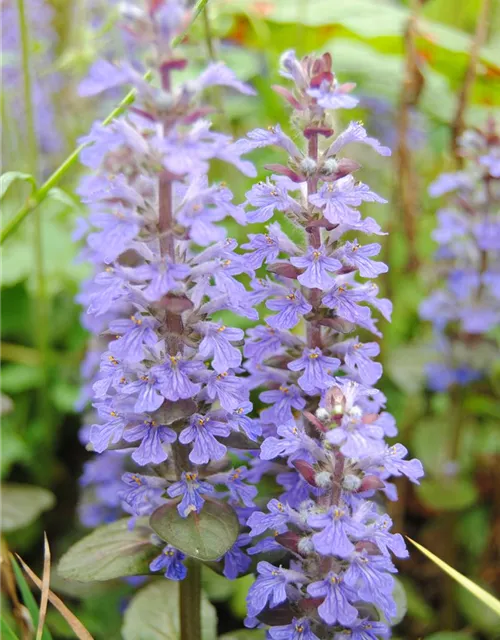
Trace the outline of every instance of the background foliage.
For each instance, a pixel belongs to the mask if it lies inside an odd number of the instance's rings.
[[[424,464],[428,476],[416,490],[400,482],[401,501],[389,506],[396,530],[403,531],[492,592],[500,586],[500,402],[500,362],[491,379],[482,381],[456,395],[427,391],[422,368],[431,357],[430,328],[418,319],[418,305],[433,284],[431,231],[435,224],[436,204],[425,195],[428,184],[442,171],[455,166],[450,151],[450,131],[469,58],[469,51],[481,4],[480,0],[427,0],[420,11],[416,46],[423,85],[417,109],[412,109],[409,147],[418,185],[414,239],[418,265],[408,265],[412,250],[401,203],[398,156],[383,168],[376,157],[362,155],[367,181],[392,202],[381,216],[378,208],[367,212],[392,234],[383,239],[385,258],[392,268],[382,283],[394,303],[393,323],[383,328],[382,357],[386,371],[381,385],[399,425],[402,441]],[[10,486],[3,491],[3,526],[6,543],[38,570],[43,562],[42,532],[46,529],[55,557],[83,534],[76,512],[79,473],[87,455],[77,436],[79,417],[74,408],[78,393],[79,367],[87,339],[78,322],[80,311],[74,299],[85,268],[74,261],[78,248],[70,238],[75,218],[83,212],[75,191],[83,167],[74,165],[39,207],[40,228],[30,215],[4,243],[2,261],[2,480]],[[280,123],[288,128],[281,100],[270,88],[276,77],[277,60],[282,49],[295,48],[300,55],[313,51],[331,51],[339,79],[356,82],[362,105],[352,116],[366,120],[367,129],[394,148],[397,143],[397,122],[407,54],[403,35],[412,9],[406,2],[385,0],[209,0],[207,25],[201,18],[193,25],[188,39],[198,43],[200,65],[211,55],[224,60],[259,91],[259,99],[214,96],[219,124],[239,136],[251,128]],[[77,98],[76,87],[93,60],[116,48],[112,30],[117,6],[96,0],[52,0],[56,38],[53,61],[43,74],[58,74],[60,85],[54,101],[61,148],[41,156],[41,178],[47,177],[74,148],[96,117],[104,117],[122,98],[119,94],[101,101]],[[400,637],[454,640],[500,637],[498,618],[454,583],[415,550],[400,567],[409,612],[397,630]],[[155,582],[134,599],[135,581],[114,580],[91,587],[54,578],[51,583],[96,638],[137,638],[135,610],[146,616],[155,601],[169,602],[168,583]],[[477,73],[465,115],[467,124],[480,126],[491,113],[500,121],[500,1],[492,1],[487,43],[481,50]],[[219,612],[219,633],[228,633],[227,639],[247,637],[232,631],[241,627],[250,576],[229,583],[207,569],[204,580],[207,596]],[[19,120],[14,117],[17,99],[6,90],[2,97],[3,171],[30,171],[33,165]],[[32,186],[18,175],[2,198],[5,223],[25,203]],[[251,184],[236,172],[214,176],[229,182],[239,202]],[[70,628],[51,610],[46,618],[53,637],[73,637]],[[205,602],[207,636],[213,637],[214,621],[213,606]],[[232,225],[229,233],[242,241],[247,231],[257,232],[258,224],[245,230]],[[37,485],[20,498],[14,483]],[[40,56],[43,43],[33,40],[30,56]],[[47,333],[49,350],[40,350],[39,336]],[[177,637],[165,622],[165,633],[148,638]],[[43,272],[37,259],[36,247],[43,246]],[[260,164],[274,160],[271,149]],[[125,624],[120,632],[125,607]]]

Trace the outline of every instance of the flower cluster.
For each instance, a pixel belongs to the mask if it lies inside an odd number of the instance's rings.
[[[361,342],[358,333],[380,335],[373,309],[390,319],[391,301],[378,297],[378,287],[371,280],[389,269],[384,263],[373,259],[381,250],[379,243],[361,244],[359,235],[383,234],[375,219],[362,217],[358,207],[364,202],[386,201],[352,175],[360,166],[341,154],[349,143],[362,143],[384,157],[391,151],[369,136],[360,122],[351,122],[345,130],[334,137],[331,110],[354,107],[358,102],[350,95],[353,85],[338,85],[328,54],[298,60],[292,50],[282,55],[281,75],[292,81],[294,88],[274,87],[294,109],[292,124],[304,141],[305,151],[278,126],[254,130],[240,146],[245,152],[271,144],[288,152],[287,164],[272,164],[273,175],[247,192],[248,222],[268,222],[277,211],[295,225],[297,238],[302,230],[303,243],[293,243],[277,222],[270,222],[267,232],[249,235],[247,262],[256,269],[265,263],[269,276],[252,281],[251,302],[264,304],[273,312],[264,323],[249,330],[244,350],[251,388],[264,388],[259,397],[267,405],[260,417],[265,437],[260,450],[260,459],[253,462],[252,474],[275,473],[284,493],[269,502],[265,511],[254,511],[247,520],[254,543],[248,553],[289,551],[287,568],[262,561],[257,564],[258,577],[248,593],[248,626],[263,621],[272,626],[267,635],[273,639],[315,640],[324,638],[367,640],[388,636],[390,620],[396,614],[392,554],[402,559],[408,555],[401,535],[390,533],[391,520],[378,506],[376,496],[379,491],[394,501],[397,497],[391,477],[404,475],[416,483],[424,473],[418,460],[406,460],[407,450],[401,445],[388,446],[384,440],[397,434],[394,418],[384,410],[385,398],[374,386],[382,375],[382,366],[372,359],[380,352],[376,341]]]
[[[40,148],[47,155],[58,151],[62,144],[56,124],[56,114],[53,97],[61,88],[61,74],[46,71],[54,64],[54,46],[57,39],[52,25],[54,14],[52,6],[44,0],[28,0],[25,9],[32,49],[36,49],[36,55],[30,55],[33,108],[36,131]],[[21,40],[18,3],[14,0],[2,0],[2,70],[5,93],[8,97],[6,105],[8,115],[12,116],[18,124],[22,137],[24,133],[23,129],[26,118],[24,103],[23,75],[21,53]],[[23,147],[20,141],[16,148]]]
[[[244,467],[227,471],[226,451],[234,433],[256,440],[260,433],[259,423],[246,415],[252,408],[246,379],[241,374],[243,330],[227,326],[216,318],[221,310],[254,319],[258,318],[238,275],[254,276],[253,270],[236,250],[236,244],[217,223],[229,216],[244,224],[244,209],[232,203],[233,195],[224,183],[210,184],[206,173],[213,158],[233,165],[250,177],[255,175],[253,164],[241,158],[243,149],[228,136],[212,131],[201,97],[207,86],[227,86],[247,95],[254,92],[221,63],[212,64],[193,80],[176,86],[172,81],[176,71],[184,69],[188,61],[175,57],[170,44],[190,18],[181,0],[154,1],[147,11],[129,4],[122,7],[127,36],[136,38],[135,52],[142,50],[149,59],[156,59],[155,76],[149,84],[129,61],[116,66],[104,59],[94,64],[81,90],[91,96],[110,88],[132,83],[138,95],[130,114],[113,121],[107,128],[97,122],[82,142],[91,143],[81,154],[82,163],[92,170],[79,186],[79,194],[90,210],[89,218],[80,221],[75,237],[87,239],[82,258],[93,263],[93,276],[84,284],[78,300],[86,309],[82,323],[94,336],[84,367],[88,382],[81,403],[92,400],[95,418],[82,431],[89,448],[106,458],[89,462],[81,483],[92,490],[94,498],[83,503],[82,515],[88,523],[111,518],[119,505],[135,517],[148,515],[168,499],[175,500],[181,517],[200,511],[206,500],[227,499],[244,523],[247,509],[252,507],[256,489],[247,484]],[[185,575],[180,552],[168,546],[150,568],[163,571],[168,578],[181,579]],[[226,557],[225,573],[233,577],[251,562],[240,549],[249,539],[243,535]],[[118,491],[114,474],[124,472]]]
[[[440,277],[445,280],[445,287],[435,290],[421,305],[420,313],[422,318],[432,322],[436,339],[436,350],[440,360],[428,364],[427,369],[429,386],[436,390],[444,390],[454,385],[464,386],[486,374],[499,353],[491,332],[500,322],[500,137],[496,130],[494,121],[490,119],[484,131],[472,130],[465,133],[460,142],[460,152],[466,163],[465,169],[451,173],[444,173],[429,187],[430,195],[436,198],[449,193],[453,194],[445,206],[437,211],[438,225],[432,236],[439,246],[436,257]]]

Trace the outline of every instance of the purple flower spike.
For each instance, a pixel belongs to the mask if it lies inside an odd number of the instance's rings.
[[[82,369],[83,387],[78,407],[85,411],[86,423],[81,430],[81,442],[103,456],[86,465],[80,514],[88,526],[130,515],[130,529],[137,525],[137,517],[149,516],[173,497],[181,518],[202,510],[208,495],[214,504],[234,511],[243,528],[253,510],[257,491],[250,473],[239,461],[233,470],[226,443],[243,447],[229,453],[241,459],[254,441],[254,458],[263,429],[248,398],[254,380],[242,366],[245,331],[219,321],[222,314],[228,323],[235,316],[257,322],[256,300],[246,288],[247,278],[255,283],[255,269],[265,260],[274,262],[283,251],[300,252],[277,224],[269,225],[269,251],[257,241],[254,261],[241,254],[234,239],[226,237],[228,218],[241,227],[248,222],[244,204],[236,204],[229,186],[209,180],[213,161],[229,164],[248,176],[256,177],[255,165],[243,157],[250,140],[238,141],[215,129],[208,118],[213,109],[207,102],[210,87],[225,87],[251,97],[255,92],[222,63],[211,64],[199,73],[177,74],[189,64],[171,44],[183,33],[191,18],[186,0],[150,0],[145,7],[123,2],[120,10],[125,42],[117,49],[127,54],[127,60],[97,61],[81,84],[81,93],[91,97],[105,90],[134,91],[134,108],[116,116],[105,126],[99,121],[79,140],[85,147],[79,157],[88,170],[76,191],[89,214],[78,221],[74,241],[84,244],[80,257],[92,266],[77,299],[85,310],[81,323],[92,335]],[[168,545],[150,566],[174,581],[186,577],[183,554]],[[245,533],[222,559],[226,574],[234,577],[248,568],[250,560],[244,548],[252,542]],[[286,176],[276,175],[277,210],[293,205],[298,214],[302,206],[289,194],[297,188]],[[32,11],[30,28],[37,36],[40,26],[48,27],[44,11]],[[294,143],[277,127],[270,141],[292,151]],[[33,74],[34,90],[41,60],[50,69],[44,43]],[[10,30],[14,52],[19,52],[18,27]],[[135,467],[151,467],[150,475],[124,472]],[[43,106],[36,101],[33,108],[39,118]],[[291,342],[284,333],[276,332],[280,341]]]
[[[329,256],[324,246],[317,248],[309,247],[307,254],[303,257],[292,257],[290,260],[294,266],[305,269],[304,273],[298,276],[298,281],[303,285],[309,288],[315,288],[323,290],[328,290],[334,282],[328,272],[336,272],[342,268],[342,263],[335,258]]]
[[[159,379],[161,386],[161,392],[167,400],[175,401],[194,397],[202,387],[199,383],[193,383],[190,376],[204,369],[202,362],[192,362],[183,359],[180,353],[175,356],[168,356],[163,364],[155,367],[152,370]]]
[[[319,640],[318,636],[313,633],[310,627],[310,621],[305,618],[298,619],[294,618],[290,624],[288,625],[274,627],[268,632],[270,637],[273,640]]]
[[[177,509],[180,515],[185,518],[191,513],[200,511],[205,501],[201,495],[210,495],[214,494],[214,488],[206,481],[200,480],[196,472],[183,472],[180,481],[176,482],[169,487],[167,493],[172,499],[182,495],[182,501],[178,504]]]
[[[212,367],[219,373],[226,372],[228,369],[240,367],[242,357],[240,351],[230,343],[241,341],[244,336],[244,332],[240,329],[230,328],[220,323],[203,323],[200,332],[204,337],[199,346],[199,354],[201,358],[206,359],[212,357]]]
[[[347,534],[357,537],[362,537],[364,532],[364,527],[351,519],[347,512],[339,508],[333,508],[325,514],[315,515],[308,516],[308,524],[315,529],[322,528],[322,532],[312,535],[312,541],[316,550],[323,555],[328,556],[332,555],[344,558],[348,557],[354,550],[354,545],[349,539]]]
[[[324,580],[312,583],[308,587],[308,593],[315,598],[319,598],[324,597],[324,601],[318,608],[318,612],[321,617],[327,624],[332,625],[339,623],[343,625],[351,625],[358,618],[358,610],[350,603],[356,601],[356,592],[346,585],[342,577],[336,573],[330,572]]]
[[[297,371],[304,370],[304,372],[298,379],[298,385],[308,393],[319,393],[321,390],[329,388],[334,383],[333,375],[340,365],[340,360],[323,355],[320,349],[316,347],[313,349],[305,349],[301,358],[293,361],[288,364],[288,368],[293,371]]]
[[[304,581],[304,576],[297,572],[275,567],[267,562],[258,562],[257,569],[259,575],[254,584],[250,587],[247,598],[248,612],[250,616],[255,616],[263,610],[268,605],[272,608],[285,601],[287,597],[287,585],[291,583],[299,583]]]
[[[187,569],[182,563],[186,555],[169,545],[166,545],[161,554],[151,562],[149,567],[152,572],[163,571],[166,578],[170,580],[179,581],[184,579],[187,574]]]
[[[123,437],[127,442],[136,442],[141,439],[140,445],[132,455],[132,459],[140,465],[143,466],[147,464],[159,464],[167,459],[168,455],[163,446],[164,443],[173,443],[177,437],[175,431],[163,425],[158,425],[153,419],[128,429],[124,432]]]
[[[407,450],[399,444],[389,448],[384,439],[398,434],[394,419],[385,409],[386,397],[374,387],[382,375],[378,342],[360,342],[357,336],[362,329],[381,339],[379,315],[390,322],[393,303],[378,296],[380,288],[370,280],[388,271],[386,264],[372,260],[382,250],[378,243],[363,245],[347,237],[348,233],[383,235],[376,220],[362,216],[364,202],[386,203],[372,188],[352,176],[362,163],[340,156],[350,143],[360,142],[382,156],[390,156],[390,149],[368,135],[361,123],[352,121],[338,136],[330,127],[333,120],[327,109],[352,108],[357,102],[350,94],[355,85],[340,83],[333,70],[331,54],[299,58],[289,50],[281,58],[281,75],[293,83],[292,89],[280,85],[272,88],[295,110],[292,120],[295,136],[292,144],[277,130],[254,130],[245,142],[248,151],[273,144],[289,154],[287,159],[267,167],[280,176],[254,186],[247,195],[250,206],[249,221],[269,220],[277,210],[287,219],[286,232],[300,240],[300,247],[272,235],[253,235],[244,247],[254,268],[271,262],[266,279],[252,280],[252,301],[278,313],[247,331],[243,366],[249,374],[249,389],[260,389],[260,400],[268,405],[260,413],[263,435],[258,459],[252,458],[250,476],[257,481],[265,474],[272,475],[282,488],[279,500],[270,500],[267,512],[254,511],[246,522],[255,541],[247,554],[290,552],[290,569],[302,575],[299,581],[288,580],[282,567],[263,566],[248,598],[249,627],[264,619],[270,628],[266,633],[272,640],[316,640],[320,638],[373,640],[391,635],[387,626],[376,621],[375,606],[388,621],[395,617],[393,554],[402,558],[408,555],[401,535],[390,533],[392,522],[381,510],[381,494],[392,500],[398,499],[391,477],[404,475],[417,484],[423,473],[419,460],[407,459]],[[493,321],[494,314],[484,314],[482,304],[456,310],[447,294],[432,301],[425,312],[432,318],[441,310],[441,317],[474,331]],[[479,280],[468,271],[453,274],[453,287],[465,298],[480,287],[490,291],[492,275]],[[498,235],[490,223],[488,228],[474,227],[479,246],[494,245]],[[460,218],[448,236],[461,242],[469,227]],[[283,624],[283,617],[294,612],[301,616]]]
[[[229,436],[229,427],[225,424],[213,420],[208,416],[203,416],[196,414],[191,418],[189,426],[180,433],[179,440],[182,444],[194,443],[189,458],[194,464],[203,464],[207,463],[211,460],[218,460],[222,458],[226,451],[226,447],[217,441],[215,436]]]
[[[268,324],[275,329],[282,330],[290,329],[297,325],[302,316],[306,314],[312,310],[312,306],[307,301],[299,290],[291,290],[283,296],[269,300],[265,305],[271,310],[280,312],[277,315],[269,316],[267,320]]]

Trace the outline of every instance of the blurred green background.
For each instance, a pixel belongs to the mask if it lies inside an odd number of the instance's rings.
[[[380,384],[400,428],[400,439],[424,464],[428,476],[417,489],[400,482],[400,501],[388,506],[396,528],[416,539],[459,570],[493,592],[500,587],[500,362],[492,376],[461,391],[459,400],[446,393],[430,393],[425,387],[423,366],[431,356],[430,327],[418,319],[418,306],[435,282],[432,261],[436,203],[426,196],[428,185],[441,171],[454,168],[450,134],[482,0],[429,0],[419,8],[415,46],[423,83],[417,104],[409,110],[408,147],[417,186],[414,215],[415,238],[411,241],[401,193],[402,176],[397,154],[387,160],[362,151],[362,179],[392,203],[388,207],[364,207],[392,235],[381,239],[391,272],[379,280],[384,293],[394,301],[393,323],[383,325],[382,359],[386,372]],[[79,247],[70,239],[75,219],[85,213],[74,192],[84,168],[76,163],[38,209],[40,225],[30,215],[5,242],[2,253],[2,429],[2,479],[6,487],[16,482],[48,489],[52,495],[35,491],[21,499],[12,489],[4,491],[4,536],[10,548],[21,554],[39,574],[43,559],[42,532],[46,529],[55,558],[84,532],[77,519],[78,479],[82,464],[89,456],[77,438],[80,418],[73,408],[79,392],[79,365],[85,351],[86,335],[79,325],[80,310],[74,299],[87,268],[74,261]],[[277,61],[282,50],[293,47],[299,53],[330,51],[339,80],[356,82],[362,105],[345,117],[364,120],[369,133],[395,149],[398,143],[398,120],[408,52],[404,35],[413,6],[394,0],[209,0],[208,23],[201,18],[192,25],[186,47],[202,67],[211,51],[257,88],[258,99],[215,94],[217,126],[238,136],[257,126],[289,125],[281,100],[270,88],[277,79]],[[77,138],[87,132],[95,118],[104,117],[123,96],[94,100],[78,98],[77,87],[93,60],[120,49],[114,28],[117,4],[96,0],[52,0],[54,38],[50,46],[32,37],[30,54],[35,64],[49,54],[50,63],[37,70],[37,81],[42,84],[57,76],[57,89],[53,94],[59,149],[40,152],[40,177],[47,177],[75,147]],[[500,637],[499,620],[466,592],[461,590],[414,550],[410,559],[399,566],[406,595],[407,616],[395,631],[403,639],[461,640]],[[96,638],[119,638],[121,613],[135,586],[122,582],[89,587],[59,584],[55,575],[52,584]],[[465,116],[467,126],[482,126],[489,114],[500,120],[500,1],[491,1],[486,43],[482,48]],[[23,124],[15,114],[20,97],[6,82],[2,93],[3,171],[28,171],[32,166]],[[221,633],[241,626],[250,576],[230,583],[208,572],[205,581],[208,595],[222,613]],[[19,180],[12,184],[1,202],[5,224],[29,197],[30,184]],[[215,169],[214,178],[226,180],[241,203],[252,182],[238,174]],[[56,613],[49,612],[49,625],[55,637],[73,637]],[[229,233],[241,241],[259,227],[241,228],[230,226]],[[261,167],[279,156],[269,149],[255,158]],[[41,3],[25,1],[28,13]],[[4,54],[3,64],[12,64],[11,54]],[[39,349],[46,334],[48,348]]]

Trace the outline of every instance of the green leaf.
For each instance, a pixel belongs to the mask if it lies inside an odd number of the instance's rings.
[[[129,519],[126,518],[105,526],[100,527],[71,547],[62,557],[58,566],[58,572],[62,577],[83,582],[109,580],[115,578],[148,574],[150,561],[159,553],[158,548],[150,543],[151,531],[144,521],[140,521],[131,531],[129,527]]]
[[[9,625],[2,615],[0,618],[0,622],[1,636],[5,640],[19,640],[16,634]]]
[[[47,197],[60,204],[65,208],[74,209],[80,209],[78,202],[71,196],[62,189],[58,187],[54,187],[48,192]]]
[[[200,513],[192,513],[186,518],[182,518],[177,511],[177,503],[171,503],[162,506],[153,513],[150,519],[150,524],[153,530],[165,541],[188,555],[205,561],[216,560],[229,550],[235,542],[239,532],[239,524],[237,516],[233,509],[227,504],[207,500]]]
[[[408,537],[407,538],[410,542],[433,562],[443,571],[451,577],[461,586],[488,608],[489,612],[493,612],[497,617],[497,625],[500,630],[500,601],[477,584],[446,563],[437,556],[417,542]],[[471,600],[468,596],[467,600]]]
[[[265,629],[239,629],[219,636],[219,640],[265,640]]]
[[[23,602],[29,612],[33,624],[33,628],[37,629],[39,615],[39,611],[37,603],[30,589],[22,571],[14,557],[11,557],[12,565],[16,580],[17,585],[21,594]],[[47,628],[44,628],[42,635],[42,640],[52,640],[52,636]]]
[[[485,637],[497,640],[500,636],[500,601],[496,599],[496,607],[490,605],[476,598],[471,598],[469,593],[463,589],[459,589],[456,594],[459,607],[462,613],[472,626],[476,629],[483,632]],[[494,599],[492,595],[484,591],[490,598]],[[475,584],[476,589],[482,589],[479,585]]]
[[[11,363],[2,367],[2,388],[4,392],[11,394],[19,393],[28,390],[36,388],[42,383],[42,372],[41,367],[23,364]]]
[[[55,497],[51,492],[43,488],[29,485],[6,484],[2,486],[2,500],[1,509],[2,517],[1,528],[3,532],[12,531],[26,526],[39,517],[42,512],[52,508],[55,502]]]
[[[220,575],[211,569],[206,565],[202,565],[202,575],[201,579],[203,591],[204,591],[212,602],[218,602],[228,600],[233,591],[233,581],[228,580],[225,576]]]
[[[394,578],[394,582],[393,597],[396,604],[396,614],[389,620],[391,626],[395,626],[401,622],[405,616],[407,612],[408,608],[407,599],[405,590],[401,582],[396,578]],[[380,611],[382,620],[386,620],[385,615],[384,617]]]
[[[426,602],[425,596],[417,586],[410,579],[400,578],[401,583],[403,586],[406,594],[408,611],[408,616],[431,626],[436,618],[433,608]]]
[[[424,387],[425,379],[425,375],[424,366],[430,361],[430,347],[420,344],[413,344],[411,345],[403,345],[392,350],[388,355],[387,366],[387,370],[392,380],[404,391],[409,394],[414,394]]]
[[[179,583],[162,579],[153,582],[140,591],[132,600],[126,610],[122,630],[123,640],[179,640],[180,636],[179,608]],[[217,640],[217,620],[215,608],[211,605],[207,598],[202,593],[201,614],[201,640]]]
[[[5,173],[0,176],[0,199],[2,199],[10,187],[15,181],[19,181],[28,182],[32,185],[32,190],[36,187],[36,183],[35,179],[32,175],[25,173],[17,171],[10,171]]]
[[[14,404],[12,399],[8,396],[0,392],[0,416],[6,415],[12,412],[14,408]]]
[[[468,478],[456,476],[457,477],[425,478],[417,488],[417,493],[422,502],[433,509],[454,511],[463,509],[475,503],[477,499],[477,491],[472,481]]]
[[[255,581],[255,575],[246,575],[246,576],[239,578],[233,582],[233,594],[231,598],[230,605],[231,611],[233,615],[241,619],[243,619],[247,614],[247,607],[246,598],[250,587]]]
[[[472,640],[472,636],[466,632],[448,631],[443,631],[445,632],[440,632],[427,636],[425,640]]]

